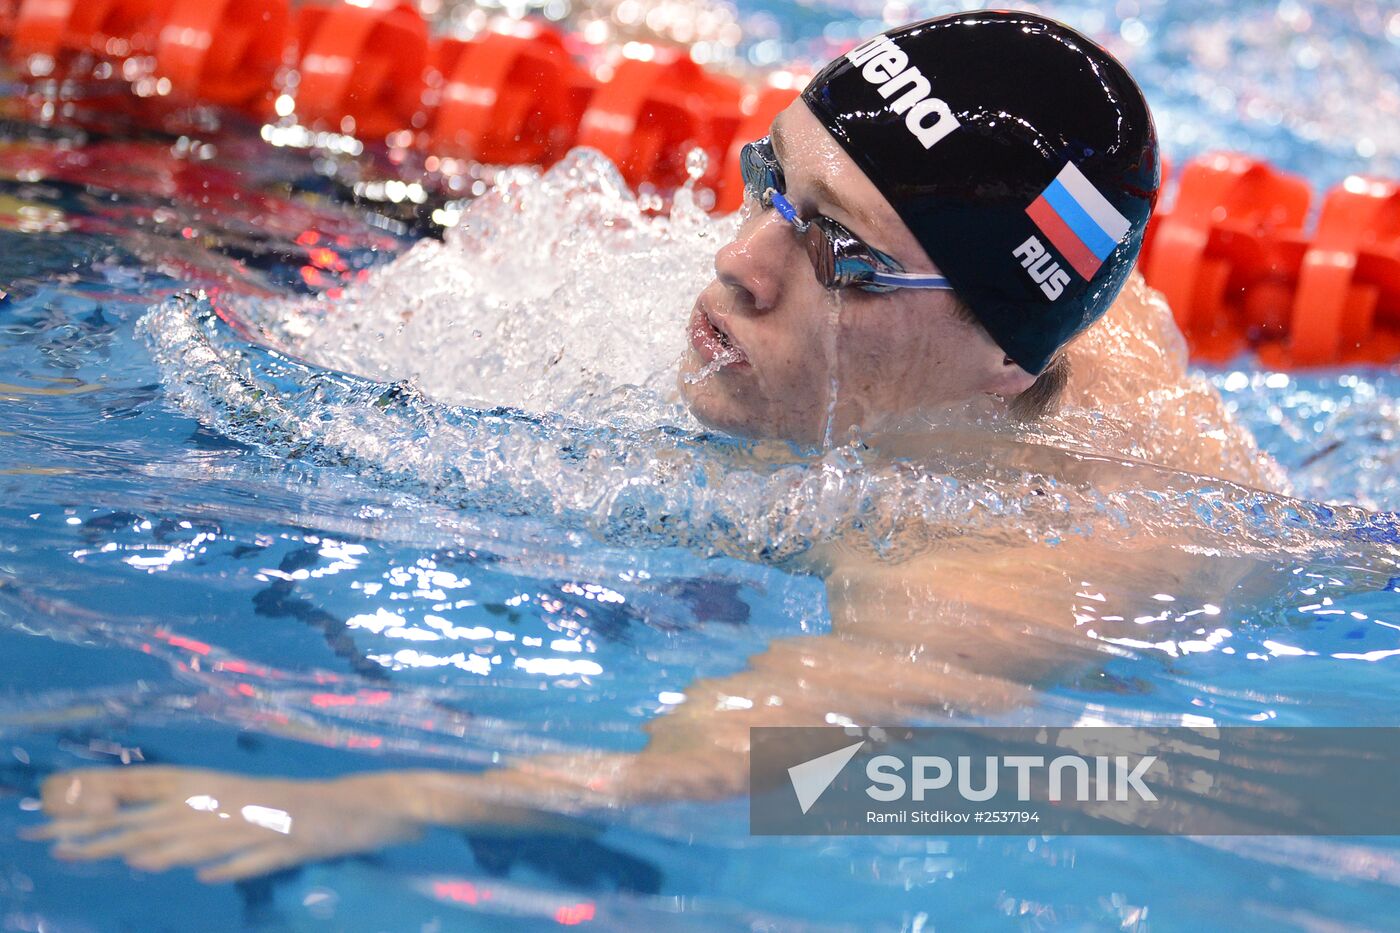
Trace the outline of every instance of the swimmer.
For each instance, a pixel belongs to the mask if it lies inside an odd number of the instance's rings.
[[[1171,328],[1140,284],[1129,279],[1159,187],[1158,141],[1142,94],[1118,62],[1076,32],[1031,13],[977,12],[942,17],[894,29],[832,62],[743,154],[748,206],[736,239],[715,256],[715,277],[695,301],[677,387],[700,421],[731,434],[815,444],[855,437],[872,450],[908,460],[963,449],[969,460],[1011,458],[1042,473],[1105,486],[1138,467],[1188,470],[1266,488],[1278,479],[1243,432],[1219,431],[1184,445],[1194,423],[1230,424],[1217,395],[1188,383],[1178,337],[1163,334],[1168,353],[1137,353],[1131,337],[1144,328]],[[956,542],[896,562],[844,542],[810,555],[802,568],[826,579],[831,633],[775,640],[743,672],[691,683],[684,702],[647,724],[648,744],[640,753],[591,752],[521,759],[482,774],[394,770],[321,781],[266,779],[177,767],[92,768],[53,776],[43,787],[47,823],[29,837],[55,841],[59,858],[118,858],[146,871],[191,865],[207,881],[236,879],[412,839],[433,825],[502,832],[577,831],[579,816],[647,801],[719,799],[747,791],[748,728],[759,725],[892,724],[937,714],[991,714],[1032,700],[1036,686],[1093,666],[1096,646],[1075,630],[1074,597],[1086,579],[1110,594],[1152,581],[1156,591],[1218,597],[1241,584],[1242,572],[1229,561],[1195,558],[1164,532],[1137,545]],[[1038,425],[1063,403],[1118,414],[1132,458],[1103,466],[1048,445],[1025,444],[995,426]],[[1092,450],[1101,427],[1064,422],[1054,432]],[[1043,650],[1026,652],[1028,632]]]

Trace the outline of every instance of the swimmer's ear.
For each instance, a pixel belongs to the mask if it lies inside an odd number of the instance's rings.
[[[1008,357],[1004,357],[1001,365],[990,375],[988,383],[983,392],[1006,398],[1013,398],[1030,388],[1037,378],[1022,368]]]

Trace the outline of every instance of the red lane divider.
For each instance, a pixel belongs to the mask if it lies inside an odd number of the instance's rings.
[[[716,192],[716,209],[733,210],[743,202],[738,156],[744,142],[765,135],[774,116],[798,97],[793,87],[750,87],[704,70],[682,51],[653,47],[615,64],[611,78],[600,83],[582,63],[589,46],[542,25],[516,22],[466,41],[447,38],[431,44],[427,25],[411,0],[360,0],[302,5],[294,17],[288,0],[0,0],[0,37],[17,63],[63,68],[83,54],[115,62],[142,55],[155,62],[156,97],[221,105],[271,117],[276,75],[284,64],[294,66],[295,81],[287,87],[300,123],[375,140],[403,130],[436,153],[491,163],[552,164],[574,145],[592,145],[614,160],[629,183],[668,191],[686,180],[685,157],[697,145],[711,157],[702,183]],[[1250,347],[1275,367],[1400,362],[1400,183],[1352,177],[1326,195],[1314,231],[1306,229],[1312,193],[1305,181],[1243,154],[1218,154],[1195,159],[1181,169],[1174,206],[1153,218],[1139,262],[1148,282],[1165,294],[1198,360],[1223,361]],[[173,109],[156,98],[87,102],[156,115]]]
[[[422,128],[426,123],[423,100],[428,52],[428,26],[410,0],[374,0],[368,5],[304,6],[299,13],[296,29],[299,52],[299,83],[295,95],[298,114],[312,127],[355,133],[367,138],[382,138],[398,130]]]
[[[254,107],[269,100],[276,74],[286,53],[290,20],[285,0],[176,0],[160,30],[156,50],[157,72],[171,81],[173,93],[182,98],[238,108]]]
[[[743,116],[739,109],[741,89],[739,83],[707,72],[687,56],[668,50],[657,50],[657,59],[650,61],[627,59],[620,63],[612,80],[602,85],[593,97],[581,123],[577,144],[596,148],[617,164],[625,179],[634,186],[647,182],[662,188],[676,187],[686,180],[685,154],[697,145],[710,153],[710,167],[704,180],[712,187],[722,169],[720,157],[727,149]]]
[[[1162,291],[1198,356],[1222,361],[1238,354],[1246,343],[1246,322],[1227,305],[1227,296],[1236,296],[1273,279],[1279,260],[1273,247],[1277,233],[1301,231],[1311,194],[1306,183],[1247,156],[1222,154],[1192,161],[1182,170],[1174,208],[1155,219],[1150,248],[1139,261],[1149,282]]]
[[[43,54],[57,60],[64,52],[87,52],[119,58],[150,51],[154,44],[154,32],[172,0],[21,0],[9,25],[12,58],[21,59]]]
[[[1400,186],[1394,182],[1357,178],[1349,179],[1327,196],[1316,232],[1300,259],[1296,293],[1291,311],[1287,351],[1293,362],[1300,365],[1323,364],[1342,358],[1360,358],[1370,362],[1383,362],[1400,355],[1392,334],[1377,329],[1378,324],[1400,325]]]
[[[740,168],[740,152],[746,143],[768,135],[770,125],[776,116],[797,98],[800,92],[797,88],[784,88],[770,87],[748,93],[743,105],[744,119],[735,132],[724,161],[717,188],[716,211],[728,212],[738,209],[743,201],[744,193]]]
[[[530,24],[511,34],[492,32],[471,42],[445,38],[436,46],[436,68],[445,78],[431,134],[430,148],[437,153],[492,163],[521,163],[548,164],[558,160],[573,145],[584,112],[598,83],[570,56],[559,33]]]
[[[1400,360],[1400,184],[1352,177],[1327,195],[1314,232],[1304,229],[1312,194],[1305,181],[1244,155],[1218,153],[1193,160],[1181,172],[1174,208],[1154,218],[1140,263],[1148,283],[1164,293],[1198,361],[1224,362],[1251,347],[1268,366],[1281,367],[1394,362]]]

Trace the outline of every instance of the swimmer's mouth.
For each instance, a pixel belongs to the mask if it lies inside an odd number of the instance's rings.
[[[706,308],[697,304],[691,328],[691,343],[708,363],[722,354],[730,357],[737,356],[730,364],[737,366],[748,365],[747,356],[742,347],[735,343],[729,333],[719,326]]]
[[[705,317],[707,322],[717,335],[722,345],[728,349],[738,353],[742,357],[747,360],[746,354],[733,340],[729,333],[717,323],[707,310],[705,310]]]
[[[730,349],[738,350],[733,344],[731,339],[727,333],[711,322],[712,327],[716,333],[722,345]]]

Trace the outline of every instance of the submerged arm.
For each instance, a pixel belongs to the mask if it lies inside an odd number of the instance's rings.
[[[296,863],[367,850],[415,837],[427,825],[469,826],[481,831],[578,831],[570,817],[635,803],[732,797],[747,790],[749,727],[838,723],[894,724],[941,711],[989,713],[1029,701],[1036,685],[1093,662],[1093,644],[1074,631],[1074,594],[1086,577],[1066,566],[1105,566],[1108,557],[1055,548],[1056,567],[1048,567],[1044,547],[968,552],[891,565],[846,554],[831,562],[826,578],[833,630],[825,635],[776,640],[741,672],[690,684],[685,702],[647,725],[648,745],[636,754],[581,753],[522,759],[498,770],[477,774],[422,770],[369,773],[324,782],[259,779],[186,768],[139,767],[68,772],[46,781],[43,807],[54,821],[29,835],[61,841],[55,854],[73,858],[122,857],[137,868],[162,869],[177,865],[203,865],[202,879],[223,880],[260,874]],[[1154,580],[1170,573],[1160,562],[1151,565]]]
[[[527,759],[488,774],[434,779],[421,771],[417,780],[432,790],[423,802],[434,816],[452,822],[454,786],[474,793],[486,788],[502,798],[572,812],[671,799],[716,799],[747,791],[749,728],[757,726],[825,725],[835,723],[893,724],[939,712],[992,713],[1029,701],[1035,685],[1091,660],[1091,652],[1058,636],[1073,623],[1067,602],[1059,606],[1060,626],[1037,617],[1020,603],[1030,595],[1045,598],[1045,590],[1027,585],[1025,570],[999,557],[946,555],[892,566],[845,556],[825,576],[833,630],[828,634],[775,640],[739,673],[696,681],[687,688],[685,702],[647,724],[648,744],[641,752],[621,754],[583,753]]]

